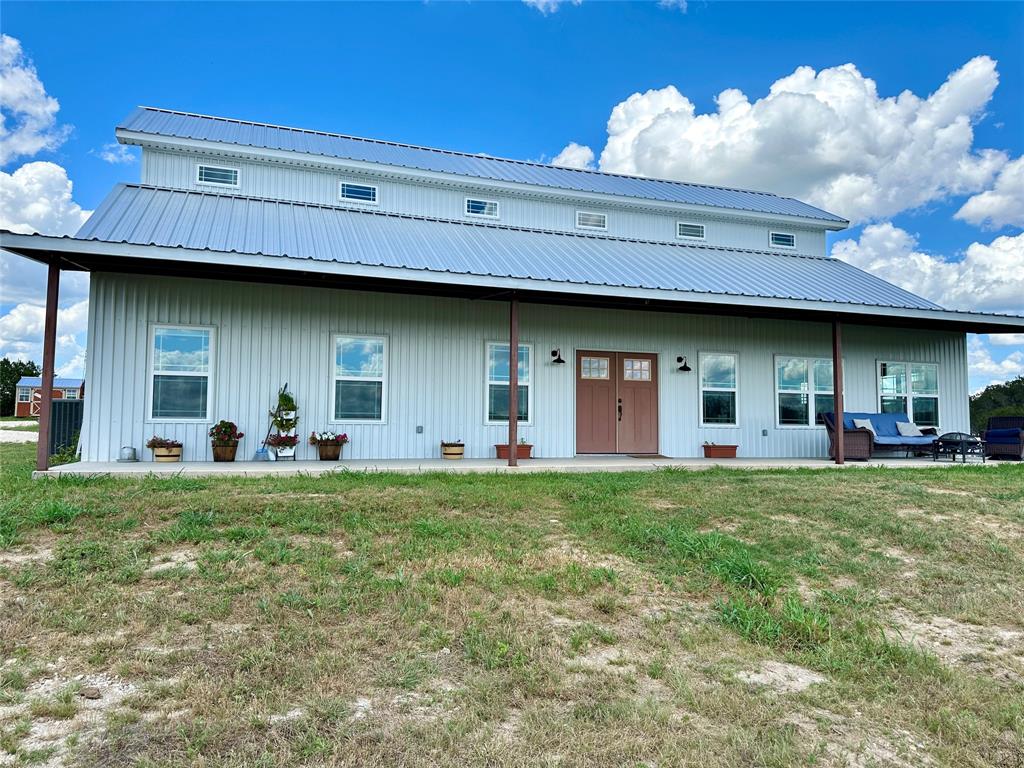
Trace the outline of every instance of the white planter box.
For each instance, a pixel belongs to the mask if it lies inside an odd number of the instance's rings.
[[[296,448],[297,447],[294,446],[290,447],[277,447],[273,449],[277,460],[294,460]]]

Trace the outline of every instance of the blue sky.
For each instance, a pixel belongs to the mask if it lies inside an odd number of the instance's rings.
[[[961,85],[958,97],[966,101],[987,82],[999,82],[979,106],[963,107],[973,133],[969,154],[992,150],[1002,154],[972,174],[973,182],[940,180],[951,156],[921,151],[906,138],[907,190],[889,178],[876,185],[893,200],[868,204],[855,227],[830,239],[851,242],[839,255],[893,279],[907,259],[932,265],[960,261],[974,244],[980,268],[920,287],[945,294],[969,306],[992,294],[991,286],[964,287],[986,265],[998,237],[1001,269],[1024,268],[1021,221],[1013,215],[974,221],[953,218],[968,199],[998,187],[1000,168],[1024,154],[1024,5],[1016,3],[927,4],[689,3],[687,7],[585,1],[580,4],[472,3],[303,4],[239,3],[5,3],[1,31],[21,43],[21,68],[32,66],[47,95],[60,102],[49,131],[61,134],[38,152],[11,157],[2,170],[11,175],[26,163],[49,161],[64,169],[73,186],[72,203],[91,211],[115,182],[138,179],[138,163],[102,159],[117,123],[138,103],[520,158],[551,160],[571,141],[592,148],[602,169],[716,175],[686,180],[718,183],[744,177],[744,165],[728,170],[729,157],[703,169],[685,161],[664,168],[619,152],[600,157],[609,140],[607,124],[613,109],[633,94],[674,86],[699,114],[716,113],[716,96],[727,89],[740,89],[751,103],[766,98],[773,83],[806,66],[819,73],[848,63],[875,82],[880,100],[908,91],[924,101],[955,72],[980,56],[995,60],[994,74],[979,65],[976,79]],[[997,344],[985,338],[972,340],[972,387],[1024,372],[1024,343]],[[32,275],[7,268],[0,324],[21,304],[31,303]],[[799,182],[786,178],[786,167],[771,168],[756,178],[785,193],[809,187],[825,173],[818,157]],[[31,325],[10,320],[0,333],[0,353],[22,354],[31,349]],[[65,366],[79,354],[84,332],[69,318],[70,335],[61,351]],[[1024,301],[1010,294],[986,309],[1024,312]],[[673,121],[667,120],[660,141],[674,147]],[[824,151],[848,141],[839,130]],[[935,164],[928,177],[916,179],[920,165]],[[82,300],[70,287],[64,306]],[[881,180],[885,168],[861,171]],[[885,117],[885,105],[864,119]],[[9,223],[18,211],[0,211]]]

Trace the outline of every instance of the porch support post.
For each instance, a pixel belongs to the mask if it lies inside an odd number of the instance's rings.
[[[841,324],[839,320],[834,319],[832,325],[833,379],[834,403],[834,445],[835,455],[834,460],[837,465],[844,464],[845,459],[844,442],[844,421],[843,417],[844,409],[843,374]]]
[[[518,434],[518,356],[519,336],[518,299],[512,298],[509,305],[509,319],[510,323],[509,338],[509,388],[509,408],[508,437],[509,453],[508,466],[513,467],[517,466]]]
[[[36,466],[39,471],[47,471],[49,462],[49,440],[52,396],[54,376],[55,344],[60,274],[60,259],[54,258],[48,263],[47,292],[44,327],[42,379]]]

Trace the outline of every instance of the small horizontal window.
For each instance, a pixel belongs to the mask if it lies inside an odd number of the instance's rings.
[[[607,230],[607,214],[583,211],[576,211],[576,227],[582,229],[603,230]]]
[[[341,200],[372,204],[378,203],[378,188],[373,185],[361,184],[345,182],[340,182],[339,195]]]
[[[795,248],[795,235],[791,233],[775,232],[770,232],[770,243],[772,247],[791,248]]]
[[[200,164],[197,170],[197,183],[204,184],[237,187],[239,186],[239,170],[234,168],[220,167]]]
[[[465,214],[472,216],[476,216],[490,218],[499,218],[499,205],[497,201],[467,198],[465,201]]]
[[[701,240],[705,239],[705,228],[703,224],[688,223],[682,222],[677,222],[677,237],[688,239],[697,239]]]

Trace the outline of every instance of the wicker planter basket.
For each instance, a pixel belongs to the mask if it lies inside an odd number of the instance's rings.
[[[342,444],[338,443],[331,444],[329,443],[321,443],[317,444],[319,460],[324,461],[339,461],[342,451]]]
[[[718,458],[736,458],[737,445],[703,445],[704,458],[720,459]]]
[[[441,454],[443,459],[450,460],[460,460],[464,458],[465,445],[447,445],[441,444]]]
[[[231,444],[212,444],[213,460],[216,462],[231,462],[235,461],[238,443],[236,441]]]
[[[175,447],[157,447],[152,449],[155,462],[180,462],[182,454],[182,446]]]
[[[526,459],[531,458],[533,444],[520,444],[516,445],[516,457],[519,459]],[[495,444],[497,458],[508,460],[510,453],[508,444]]]

